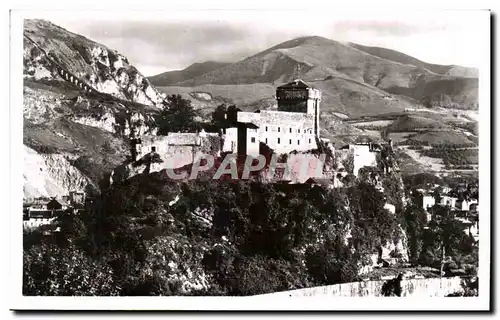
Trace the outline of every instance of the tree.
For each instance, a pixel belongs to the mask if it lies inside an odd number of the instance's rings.
[[[227,108],[225,104],[221,104],[213,111],[212,116],[211,123],[215,126],[219,128],[222,128],[226,126],[227,122]]]
[[[219,129],[236,125],[237,119],[237,112],[241,110],[234,105],[226,106],[226,104],[221,104],[213,111],[212,115],[211,124]]]
[[[159,135],[166,135],[170,132],[190,132],[195,131],[199,128],[199,124],[194,120],[197,114],[191,104],[191,100],[183,99],[181,95],[175,94],[177,95],[171,95],[167,97],[166,101],[163,102],[163,107],[156,120]]]
[[[429,224],[429,229],[424,238],[424,248],[422,251],[437,257],[439,256],[441,272],[442,273],[444,269],[445,259],[446,256],[453,256],[457,254],[460,249],[461,242],[464,235],[462,223],[454,218],[453,212],[451,211],[449,207],[444,207],[437,205],[433,207],[435,217]]]
[[[354,174],[354,154],[350,153],[349,153],[347,157],[348,158],[343,159],[342,162],[343,165],[347,173]]]
[[[424,229],[427,223],[427,215],[424,209],[412,203],[406,207],[403,213],[403,222],[405,227],[408,240],[409,254],[409,258],[411,262],[417,262],[420,255],[422,251],[423,245]]]

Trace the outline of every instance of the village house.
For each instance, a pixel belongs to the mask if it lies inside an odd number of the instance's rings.
[[[466,211],[470,211],[470,206],[473,205],[477,205],[478,203],[477,199],[468,199],[470,200],[463,199],[459,199],[461,200],[457,200],[456,203],[455,208],[458,210]]]
[[[452,208],[455,208],[456,206],[457,198],[455,197],[448,196],[444,195],[446,196],[441,196],[439,203],[440,205],[444,206],[448,206]]]
[[[428,212],[430,211],[432,207],[436,204],[435,197],[432,195],[427,194],[425,193],[419,192],[416,197],[417,201],[417,205],[418,205],[422,208]]]
[[[31,203],[23,204],[23,229],[34,229],[39,227],[43,225],[47,225],[52,224],[55,218],[61,214],[68,212],[74,213],[73,207],[61,198],[52,197],[52,198],[44,203],[39,199]],[[80,194],[79,192],[74,194]],[[68,198],[72,198],[69,195]]]

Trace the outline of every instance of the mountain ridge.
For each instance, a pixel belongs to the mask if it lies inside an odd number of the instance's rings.
[[[225,66],[231,64],[231,63],[226,62],[206,61],[204,62],[196,62],[181,70],[174,70],[165,72],[152,76],[148,77],[148,80],[156,86],[165,86],[191,79],[194,77],[199,76],[214,70]]]
[[[398,99],[398,96],[411,100],[413,105],[419,105],[468,109],[477,109],[478,81],[476,77],[463,77],[462,74],[474,75],[477,70],[453,65],[443,66],[424,62],[403,53],[389,49],[364,46],[352,43],[344,43],[318,36],[307,36],[288,40],[236,62],[181,82],[171,84],[160,90],[172,92],[174,87],[199,88],[206,85],[233,86],[256,84],[268,84],[277,85],[290,81],[295,77],[299,77],[305,81],[319,83],[319,87],[325,87],[326,82],[334,78],[354,82],[371,90],[383,90],[388,99]],[[268,99],[272,97],[257,94],[255,101]],[[398,111],[389,107],[388,112]]]

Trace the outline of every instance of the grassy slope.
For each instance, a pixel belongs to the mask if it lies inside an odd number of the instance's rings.
[[[309,81],[325,92],[324,105],[341,112],[353,115],[398,111],[405,107],[412,107],[428,98],[432,106],[440,106],[464,108],[473,108],[477,106],[477,78],[463,78],[446,75],[451,70],[457,70],[458,66],[442,66],[429,64],[395,51],[381,48],[370,48],[352,44],[350,45],[319,37],[304,37],[285,42],[238,62],[176,84],[176,86],[191,87],[196,91],[204,85],[222,85],[221,90],[238,90],[246,92],[245,103],[253,103],[269,96],[263,94],[262,90],[250,91],[247,85],[252,84],[262,87],[266,84],[278,85],[291,80],[300,66],[299,76],[305,81]],[[379,101],[377,93],[388,98],[396,98],[391,101]],[[210,87],[207,91],[218,91],[217,87]],[[245,85],[242,89],[237,89],[236,85]],[[229,96],[227,92],[221,96]],[[390,93],[398,96],[394,97]]]
[[[393,97],[381,90],[350,79],[335,77],[329,80],[308,82],[313,86],[322,91],[321,113],[338,112],[346,114],[352,117],[357,117],[367,115],[376,115],[381,113],[396,112],[400,112],[407,108],[414,106],[414,103],[409,99],[405,97]],[[211,107],[211,103],[204,101],[197,101],[188,94],[192,92],[208,92],[214,97],[222,97],[230,100],[240,108],[244,110],[254,111],[260,107],[265,109],[274,104],[276,86],[264,83],[258,83],[256,84],[228,85],[218,85],[208,84],[195,87],[180,87],[174,86],[164,87],[160,87],[159,90],[168,94],[181,94],[185,97],[193,101],[193,103],[201,108],[205,106]]]
[[[469,68],[453,65],[440,65],[427,63],[405,54],[394,50],[378,47],[363,46],[363,45],[352,43],[348,43],[352,46],[362,51],[381,58],[392,61],[405,64],[414,65],[429,70],[434,73],[439,74],[457,76],[466,76],[477,77],[478,70],[474,68]]]
[[[437,120],[430,118],[420,116],[412,115],[403,115],[386,128],[388,132],[408,132],[413,131],[419,129],[440,129],[447,127],[443,123]]]
[[[165,86],[172,85],[179,82],[185,81],[223,67],[230,64],[228,63],[219,62],[211,61],[207,61],[202,63],[195,63],[186,68],[182,70],[178,70],[166,72],[154,76],[148,77],[148,78],[151,83],[156,86]]]
[[[424,132],[411,136],[412,140],[429,142],[431,144],[470,144],[474,143],[462,134],[454,131],[427,131],[429,132]]]
[[[394,86],[408,87],[414,77],[430,72],[409,65],[405,65],[370,55],[347,45],[331,40],[319,37],[305,37],[286,42],[262,52],[236,63],[181,83],[184,86],[195,86],[208,83],[217,84],[273,83],[290,80],[296,70],[297,65],[301,65],[300,76],[305,80],[312,80],[325,77],[329,75],[337,75],[342,74],[358,81],[384,88]],[[382,81],[378,81],[382,73],[386,74]]]

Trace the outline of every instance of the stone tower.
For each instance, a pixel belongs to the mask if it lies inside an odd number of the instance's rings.
[[[314,132],[317,137],[319,137],[320,126],[319,125],[319,119],[321,95],[321,91],[308,85],[300,79],[297,79],[293,81],[277,88],[276,92],[276,96],[278,104],[278,111],[289,112],[296,112],[309,114],[314,116],[315,121],[314,128]]]

